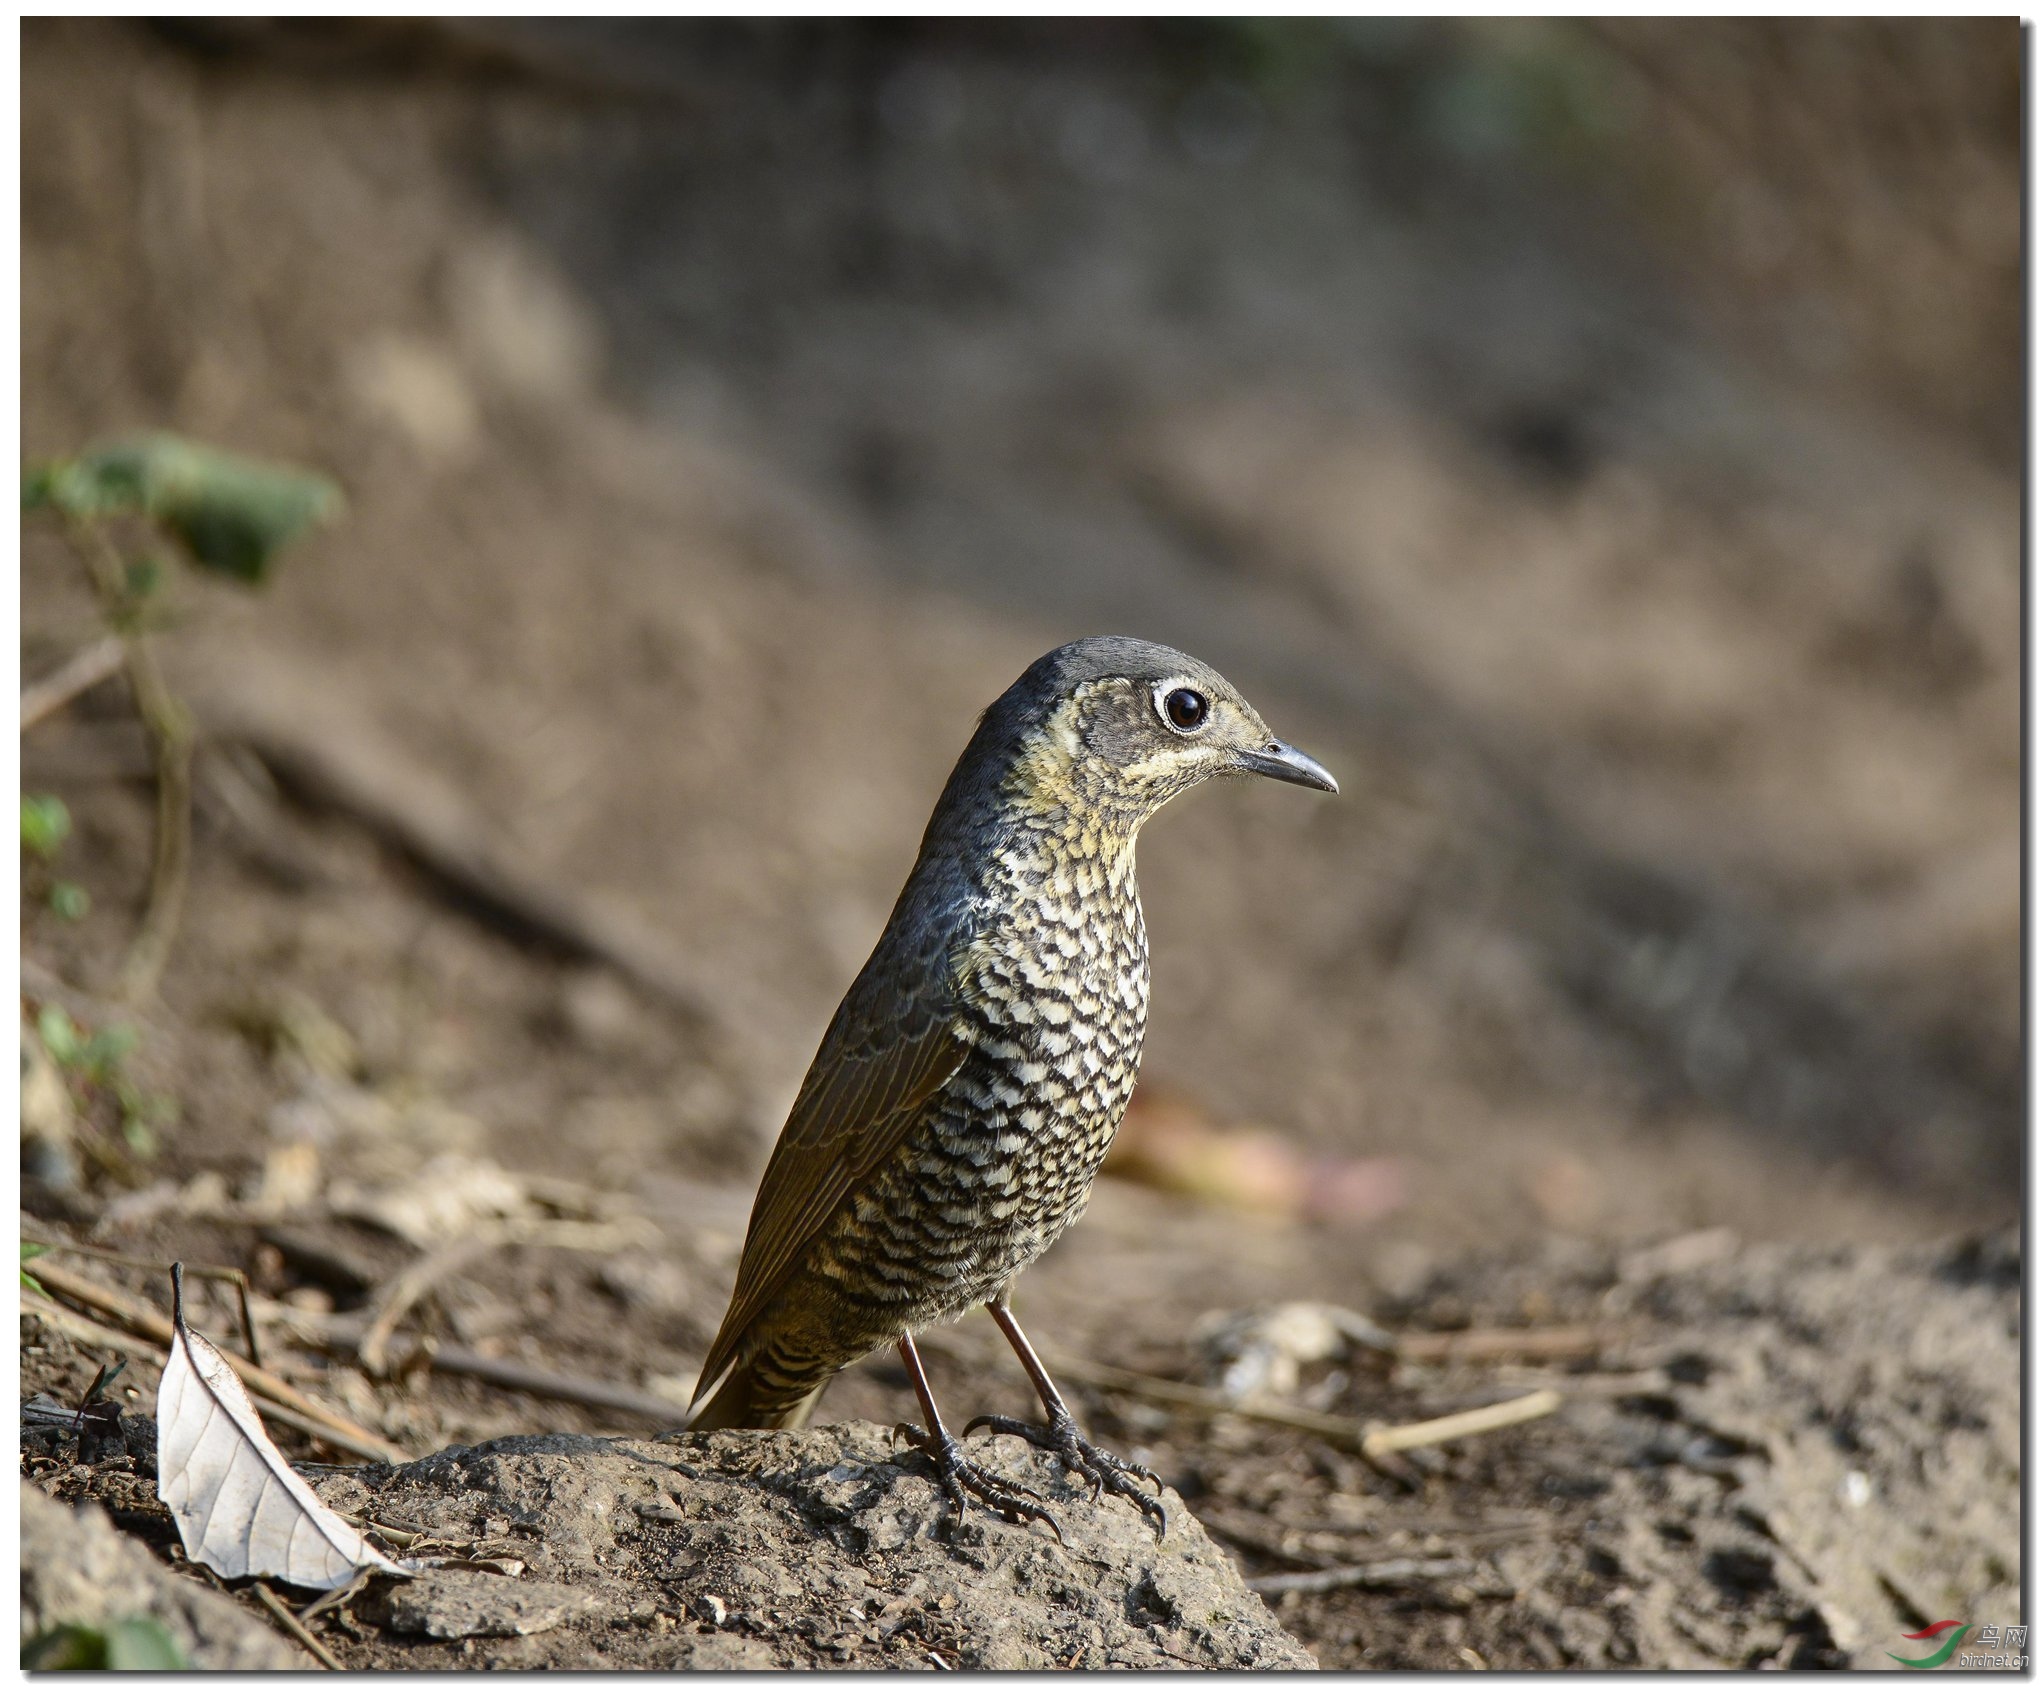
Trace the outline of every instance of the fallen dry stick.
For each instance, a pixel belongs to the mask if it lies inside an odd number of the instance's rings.
[[[1498,1404],[1415,1423],[1387,1428],[1371,1427],[1357,1419],[1270,1402],[1232,1401],[1211,1389],[1154,1377],[1066,1355],[1044,1360],[1052,1372],[1078,1382],[1177,1406],[1208,1416],[1228,1415],[1294,1428],[1355,1448],[1369,1459],[1388,1459],[1398,1452],[1531,1421],[1557,1410],[1564,1396],[1554,1389],[1544,1389]]]
[[[429,1352],[430,1367],[445,1373],[464,1375],[505,1389],[635,1416],[672,1428],[682,1425],[688,1410],[659,1396],[632,1389],[539,1370],[490,1357],[459,1346],[443,1346]]]
[[[680,1426],[689,1412],[672,1400],[627,1387],[550,1372],[486,1355],[457,1344],[403,1339],[392,1340],[388,1356],[389,1367],[399,1373],[418,1365],[451,1375],[462,1375],[504,1389],[639,1417],[668,1429]],[[344,1362],[356,1362],[364,1328],[359,1317],[310,1314],[275,1302],[258,1302],[259,1309],[270,1319],[293,1329],[303,1338]]]
[[[21,1314],[36,1319],[76,1341],[161,1365],[166,1355],[161,1346],[103,1325],[48,1298],[37,1296],[25,1289],[21,1293]],[[292,1427],[308,1436],[381,1461],[376,1442],[368,1439],[358,1443],[340,1438],[338,1431],[276,1401],[266,1399],[259,1408],[266,1419]]]
[[[464,1269],[500,1246],[533,1245],[580,1251],[608,1252],[627,1246],[646,1232],[643,1225],[614,1223],[583,1223],[567,1220],[524,1220],[513,1218],[488,1225],[414,1261],[383,1285],[370,1305],[367,1324],[356,1349],[361,1366],[373,1377],[388,1374],[388,1343],[403,1315],[439,1281]]]
[[[1176,1382],[1067,1355],[1043,1359],[1051,1373],[1089,1385],[1175,1406],[1206,1416],[1233,1416],[1299,1429],[1358,1449],[1368,1429],[1357,1419],[1269,1402],[1233,1401],[1213,1390],[1192,1384]],[[924,1347],[931,1345],[925,1337],[918,1337]]]
[[[257,1597],[286,1630],[326,1669],[338,1672],[344,1669],[332,1654],[266,1584],[258,1580],[252,1584]]]
[[[406,1455],[401,1448],[331,1410],[268,1371],[228,1351],[222,1354],[253,1394],[284,1406],[310,1422],[310,1430],[331,1443],[378,1462],[401,1462]],[[123,1328],[159,1344],[160,1353],[168,1351],[174,1333],[171,1321],[150,1306],[127,1295],[48,1263],[45,1257],[35,1261],[34,1277],[50,1292],[107,1317]]]
[[[187,1277],[225,1282],[235,1287],[241,1322],[242,1335],[251,1361],[260,1366],[263,1362],[250,1309],[250,1288],[246,1274],[236,1267],[192,1265],[184,1267]],[[169,1267],[160,1260],[41,1235],[25,1235],[25,1239],[52,1251],[65,1252],[161,1273]]]
[[[1563,1395],[1552,1389],[1543,1389],[1508,1401],[1418,1422],[1367,1431],[1361,1439],[1361,1451],[1368,1457],[1381,1457],[1525,1423],[1555,1412],[1563,1402]]]
[[[1440,1579],[1472,1572],[1476,1565],[1464,1559],[1396,1559],[1381,1561],[1344,1564],[1324,1569],[1247,1578],[1246,1585],[1265,1597],[1288,1593],[1313,1593],[1349,1588],[1387,1590],[1405,1586],[1414,1581]]]

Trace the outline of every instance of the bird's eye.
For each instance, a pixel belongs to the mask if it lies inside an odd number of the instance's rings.
[[[1188,733],[1198,730],[1206,721],[1209,711],[1207,699],[1200,692],[1187,688],[1178,688],[1169,692],[1163,701],[1163,711],[1168,722],[1177,730]]]

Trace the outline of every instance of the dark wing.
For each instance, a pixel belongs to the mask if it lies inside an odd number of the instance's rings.
[[[892,1154],[925,1105],[960,1067],[970,1044],[949,956],[957,951],[946,934],[930,933],[925,941],[882,941],[840,1006],[805,1079],[764,1175],[754,1207],[731,1304],[702,1369],[696,1399],[706,1393],[732,1361],[754,1319],[788,1282],[805,1251],[845,1201]]]

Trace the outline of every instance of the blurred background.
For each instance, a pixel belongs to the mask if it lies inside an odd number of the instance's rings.
[[[195,663],[342,703],[447,777],[541,869],[594,889],[693,959],[754,1040],[735,1058],[751,1107],[655,1106],[597,1153],[755,1162],[838,992],[869,946],[974,713],[1041,648],[1100,629],[1170,640],[1215,662],[1347,780],[1335,804],[1208,792],[1154,829],[1143,860],[1158,975],[1149,1082],[1320,1149],[1405,1160],[1408,1200],[1472,1221],[1641,1225],[1721,1215],[1784,1232],[2012,1208],[2017,1136],[2018,69],[2010,24],[288,24],[32,25],[24,118],[24,436],[31,457],[154,426],[327,469],[352,511],[256,603],[194,606],[177,634]],[[391,933],[211,896],[205,859],[191,940],[244,952],[278,917],[334,990],[386,991]],[[26,671],[66,654],[69,566],[32,544],[24,580]]]
[[[67,1200],[273,1200],[427,1150],[676,1202],[682,1280],[610,1284],[681,1370],[715,1324],[754,1180],[831,1008],[875,938],[974,715],[1042,649],[1105,630],[1168,641],[1212,662],[1345,785],[1337,801],[1227,785],[1177,804],[1142,844],[1156,1002],[1141,1093],[1095,1214],[1038,1272],[1067,1346],[1122,1324],[1133,1298],[1160,1329],[1268,1286],[1361,1304],[1453,1249],[1559,1235],[1642,1240],[1707,1227],[1822,1242],[1933,1237],[2009,1219],[2020,1165],[2020,59],[2013,21],[795,23],[30,21],[23,53],[23,430],[32,460],[149,427],[326,471],[348,503],[259,593],[183,579],[154,641],[201,728],[190,897],[136,1068],[178,1104],[147,1165],[87,1166]],[[24,738],[25,785],[66,802],[83,919],[24,901],[24,942],[42,977],[89,996],[119,966],[146,888],[152,802],[138,729],[109,685]],[[49,672],[94,636],[92,602],[58,533],[31,523],[23,562],[24,676]],[[838,1413],[894,1411],[885,1377],[846,1379]]]

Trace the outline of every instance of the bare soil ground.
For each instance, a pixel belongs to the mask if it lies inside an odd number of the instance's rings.
[[[875,934],[973,712],[1043,647],[1088,630],[1141,631],[1211,658],[1348,785],[1337,804],[1229,788],[1184,802],[1142,847],[1156,979],[1144,1115],[1186,1118],[1239,1167],[1272,1150],[1355,1195],[1315,1218],[1186,1197],[1130,1156],[1019,1299],[1050,1352],[1221,1388],[1206,1319],[1298,1300],[1350,1308],[1394,1331],[1595,1327],[1593,1350],[1563,1362],[1305,1361],[1281,1399],[1355,1420],[1408,1421],[1553,1384],[1559,1413],[1383,1471],[1335,1439],[1077,1383],[1093,1427],[1148,1458],[1253,1577],[1382,1561],[1378,1584],[1275,1596],[1277,1615],[1327,1666],[1863,1662],[1929,1619],[2005,1620],[2018,1582],[2017,484],[1959,437],[1796,385],[1693,327],[1553,189],[1495,196],[1436,165],[1440,213],[1416,216],[1325,126],[1262,107],[1259,147],[1214,175],[1155,87],[1108,51],[1075,61],[823,35],[817,63],[728,36],[711,68],[613,52],[569,61],[462,38],[180,37],[83,22],[31,27],[24,56],[24,435],[32,455],[150,424],[330,467],[351,508],[258,598],[193,587],[162,643],[175,683],[207,726],[186,923],[159,1001],[135,1013],[105,999],[146,884],[151,804],[140,737],[111,686],[24,738],[24,787],[62,795],[77,826],[62,868],[94,897],[82,923],[24,896],[25,996],[140,1030],[133,1077],[179,1110],[146,1161],[119,1144],[105,1095],[72,1095],[98,1158],[23,1191],[28,1233],[249,1272],[274,1366],[415,1457],[508,1435],[643,1432],[681,1402],[723,1305],[755,1175],[828,1012]],[[628,931],[658,965],[628,972],[542,940],[415,847],[426,812]],[[615,1613],[599,1608],[540,1637],[442,1646],[365,1621],[327,1630],[349,1663],[589,1661]],[[505,1222],[582,1225],[577,1249],[513,1239],[455,1262],[396,1328],[394,1373],[371,1376],[353,1348],[400,1270]],[[23,556],[24,670],[44,672],[95,630],[62,544],[31,530]],[[58,1445],[24,1447],[26,1473],[175,1558],[147,1481]],[[934,1350],[946,1410],[1012,1409],[1023,1384],[989,1330],[964,1325]],[[435,1368],[422,1342],[637,1393],[632,1411],[548,1399]],[[109,1348],[26,1319],[22,1393],[75,1399]],[[911,1416],[904,1375],[872,1361],[831,1391],[835,1419]],[[67,1267],[162,1301],[151,1271],[71,1258]],[[317,778],[320,751],[359,771],[381,809]]]

